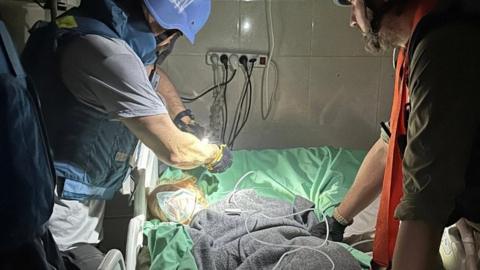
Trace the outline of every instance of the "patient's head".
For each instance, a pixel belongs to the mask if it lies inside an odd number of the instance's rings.
[[[194,177],[189,176],[177,182],[170,184],[162,184],[157,186],[148,196],[148,207],[152,218],[157,218],[163,221],[167,221],[176,222],[184,224],[189,224],[194,214],[208,206],[208,205],[203,192],[199,189],[195,183],[196,182]]]

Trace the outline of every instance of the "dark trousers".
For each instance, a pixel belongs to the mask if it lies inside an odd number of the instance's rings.
[[[21,245],[20,247],[10,250],[0,252],[0,269],[5,270],[29,269],[42,270],[66,270],[65,266],[61,257],[57,246],[49,230],[45,234]]]
[[[65,265],[68,270],[96,270],[101,263],[105,255],[93,245],[83,244],[76,247],[66,251],[62,251],[61,254],[63,258]]]

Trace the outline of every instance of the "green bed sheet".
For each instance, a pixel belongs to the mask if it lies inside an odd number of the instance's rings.
[[[329,215],[335,206],[339,204],[352,184],[361,162],[365,155],[365,151],[350,150],[330,147],[320,147],[316,148],[299,148],[276,150],[241,150],[233,152],[233,166],[225,172],[220,174],[212,174],[203,169],[197,169],[186,172],[197,177],[197,183],[205,193],[209,203],[213,203],[224,198],[233,190],[239,179],[249,171],[255,172],[246,177],[239,185],[238,189],[253,188],[260,195],[286,200],[292,202],[296,195],[304,197],[315,203],[317,209]],[[146,223],[145,229],[151,254],[156,254],[152,258],[152,269],[196,269],[193,258],[189,253],[192,243],[188,235],[180,225],[151,221]],[[183,171],[169,168],[165,170],[160,179],[162,183],[172,182],[183,177]],[[371,257],[346,245],[345,245],[364,267],[368,269]],[[169,259],[165,262],[166,258],[175,258],[176,263]]]

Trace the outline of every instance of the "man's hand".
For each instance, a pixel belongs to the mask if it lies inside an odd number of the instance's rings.
[[[229,168],[232,164],[232,159],[233,157],[231,152],[229,148],[224,145],[219,146],[219,151],[216,156],[215,159],[206,166],[209,171],[213,173],[219,173],[223,172]]]
[[[310,233],[314,236],[324,239],[326,238],[328,232],[328,239],[334,241],[338,242],[343,241],[343,238],[345,230],[347,226],[340,224],[334,217],[326,216],[326,221],[324,221],[320,223],[313,227]],[[328,225],[328,231],[327,229],[327,223]]]
[[[203,142],[193,135],[179,130],[172,122],[168,114],[167,114],[122,119],[122,121],[134,134],[138,138],[153,151],[161,161],[169,165],[182,169],[192,169],[199,166],[206,166],[213,163],[219,157],[223,157],[218,153],[224,153],[218,145]]]

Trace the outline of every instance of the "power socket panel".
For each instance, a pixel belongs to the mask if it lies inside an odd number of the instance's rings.
[[[230,61],[231,57],[237,57],[238,61],[242,56],[246,56],[249,62],[253,59],[255,59],[254,69],[255,68],[265,68],[267,63],[268,58],[268,54],[267,53],[255,52],[251,52],[231,51],[210,51],[206,53],[206,64],[209,65],[213,65],[213,58],[218,57],[219,64],[221,64],[220,62],[220,58],[223,54],[227,56],[229,60],[228,64],[231,65]]]

